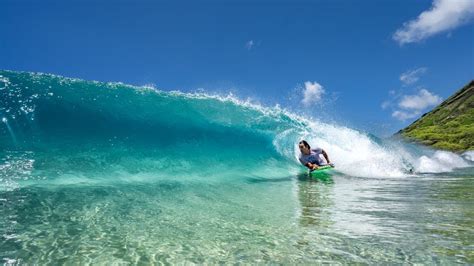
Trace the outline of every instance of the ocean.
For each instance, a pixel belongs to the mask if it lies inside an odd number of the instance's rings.
[[[0,71],[0,257],[5,264],[74,264],[281,263],[285,264],[304,263],[376,263],[473,264],[474,258],[474,152],[459,154],[426,148],[394,138],[383,139],[366,132],[304,116],[279,107],[268,107],[241,100],[231,95],[215,95],[199,92],[161,91],[155,88],[89,81],[39,73]],[[298,142],[304,138],[314,147],[323,147],[337,167],[323,178],[312,178],[298,162]]]

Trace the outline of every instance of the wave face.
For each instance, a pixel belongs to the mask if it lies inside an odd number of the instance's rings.
[[[194,180],[231,180],[244,176],[253,176],[267,178],[287,176],[305,172],[296,159],[298,155],[297,142],[304,137],[313,145],[324,148],[336,164],[339,172],[346,175],[369,177],[400,177],[412,175],[409,171],[420,172],[433,172],[450,171],[454,168],[468,166],[468,162],[456,154],[438,151],[432,151],[392,140],[381,140],[369,134],[342,126],[320,122],[297,115],[277,107],[264,107],[239,100],[230,96],[223,97],[198,93],[164,92],[150,87],[136,87],[119,83],[91,82],[46,74],[0,71],[0,144],[2,148],[0,160],[2,185],[7,188],[31,184],[88,184],[118,182],[146,182],[162,178],[179,177]]]

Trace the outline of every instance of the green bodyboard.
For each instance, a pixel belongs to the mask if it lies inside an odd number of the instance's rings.
[[[326,166],[322,166],[315,170],[310,171],[309,174],[312,178],[318,178],[316,179],[326,180],[330,179],[331,175],[329,174],[330,172],[334,167],[333,167],[329,165],[324,165]]]
[[[318,167],[318,169],[309,171],[312,173],[314,173],[323,172],[328,170],[331,169],[335,168],[330,165],[325,165],[323,166]]]

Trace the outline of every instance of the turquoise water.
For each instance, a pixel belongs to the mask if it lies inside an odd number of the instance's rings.
[[[472,162],[455,154],[418,147],[395,140],[382,140],[364,132],[299,116],[277,107],[264,107],[239,100],[233,97],[160,91],[156,89],[113,83],[88,82],[51,75],[0,71],[0,207],[0,256],[5,263],[103,263],[173,263],[266,262],[291,263],[474,263],[474,170]],[[323,178],[310,178],[296,162],[297,148],[295,143],[302,138],[327,149],[338,169]]]

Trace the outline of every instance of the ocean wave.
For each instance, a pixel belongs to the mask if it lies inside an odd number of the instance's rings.
[[[291,175],[298,169],[305,170],[297,162],[298,153],[297,142],[302,139],[308,140],[312,145],[324,148],[337,167],[337,171],[346,175],[366,177],[406,177],[418,173],[428,173],[450,171],[458,167],[469,166],[468,162],[456,154],[429,150],[397,141],[380,139],[370,134],[336,124],[312,119],[299,115],[279,106],[266,107],[248,100],[242,100],[232,94],[216,95],[203,92],[187,93],[176,91],[166,92],[150,86],[140,87],[117,83],[106,83],[67,78],[48,74],[22,72],[0,71],[0,119],[0,143],[5,151],[28,151],[30,156],[22,161],[32,162],[30,174],[50,178],[57,176],[72,180],[83,180],[85,176],[103,176],[107,173],[116,173],[132,180],[141,180],[146,176],[166,176],[184,169],[193,169],[193,173],[202,176],[246,173],[266,176]],[[276,170],[262,172],[261,167]],[[13,175],[11,170],[3,176]]]

